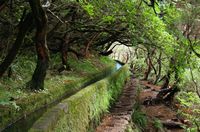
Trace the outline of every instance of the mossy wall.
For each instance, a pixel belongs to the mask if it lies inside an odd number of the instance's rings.
[[[63,96],[67,96],[73,94],[82,88],[88,85],[89,84],[101,79],[115,71],[115,66],[113,65],[114,66],[110,66],[105,69],[104,70],[86,77],[80,80],[73,81],[67,84],[57,85],[55,83],[55,86],[51,88],[48,88],[48,91],[43,91],[31,94],[29,97],[23,98],[19,100],[16,102],[19,107],[20,105],[20,110],[17,110],[13,108],[5,109],[7,110],[0,111],[0,131],[9,124],[30,113],[33,112],[38,109],[54,102],[60,99],[65,97]]]
[[[90,85],[69,98],[64,100],[59,104],[51,109],[42,116],[33,126],[30,130],[32,132],[39,131],[43,132],[47,131],[66,132],[86,132],[89,127],[89,123],[93,120],[98,120],[103,112],[107,111],[111,103],[118,97],[122,90],[123,86],[125,82],[129,76],[129,71],[127,66],[123,66],[122,68],[108,77],[95,83],[91,85]]]

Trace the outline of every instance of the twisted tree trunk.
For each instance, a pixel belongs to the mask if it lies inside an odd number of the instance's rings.
[[[146,62],[148,66],[147,70],[145,72],[143,80],[148,80],[149,74],[151,73],[152,69],[153,68],[155,72],[156,75],[156,71],[154,66],[153,65],[151,58],[154,54],[155,53],[155,49],[154,48],[150,54],[149,48],[148,50],[147,48],[148,51],[146,60],[148,61]]]
[[[168,88],[171,77],[171,74],[175,71],[176,65],[174,57],[173,56],[170,60],[169,67],[169,69],[166,75],[165,74],[165,79],[163,85],[162,84],[161,89],[165,89]]]
[[[155,78],[154,84],[158,84],[157,83],[161,75],[162,65],[161,61],[162,53],[160,50],[159,58],[157,59],[158,67],[158,74],[156,76],[156,80]]]
[[[32,79],[28,84],[30,88],[35,90],[44,89],[44,81],[49,64],[49,54],[47,46],[46,36],[47,32],[47,19],[46,12],[44,11],[40,2],[40,0],[29,0],[29,4],[30,4],[35,21],[36,25],[36,40],[35,45],[37,53],[38,60],[37,61],[37,65],[32,77]]]
[[[1,62],[0,69],[0,77],[2,77],[5,72],[9,67],[15,58],[20,48],[23,43],[24,38],[27,32],[28,32],[32,25],[33,21],[32,17],[33,17],[31,13],[30,13],[25,16],[25,12],[24,15],[23,15],[19,24],[19,33],[18,31],[17,37],[12,47],[2,63]]]

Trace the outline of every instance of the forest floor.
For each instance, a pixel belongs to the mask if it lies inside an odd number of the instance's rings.
[[[139,103],[140,107],[140,111],[144,114],[147,121],[146,127],[144,126],[140,126],[141,130],[145,132],[185,132],[181,125],[187,125],[188,122],[182,122],[184,121],[188,121],[179,117],[178,116],[175,109],[170,105],[168,106],[169,105],[162,103],[156,104],[144,104],[145,101],[150,100],[156,98],[157,93],[160,89],[160,87],[155,85],[150,84],[146,81],[140,81],[135,79],[131,79],[129,82],[127,82],[122,93],[122,94],[119,99],[114,105],[111,109],[109,114],[105,115],[102,119],[100,125],[96,128],[96,132],[122,132],[127,131],[127,126],[131,124],[130,123],[132,119],[133,110],[136,103]],[[138,91],[138,87],[141,88],[139,93],[136,91]],[[131,129],[133,130],[131,131],[137,131],[135,130]]]
[[[150,102],[152,103],[150,104],[143,103],[146,101],[155,99],[161,87],[150,84],[146,81],[140,81],[141,84],[145,87],[141,92],[139,96],[139,101],[141,105],[141,110],[147,117],[147,125],[144,129],[145,132],[184,132],[184,130],[182,127],[183,123],[184,119],[178,116],[176,111],[178,111],[173,108],[172,104],[170,105],[165,104],[161,102],[161,103]]]

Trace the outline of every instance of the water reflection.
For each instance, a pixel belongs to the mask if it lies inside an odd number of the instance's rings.
[[[118,62],[116,62],[116,68],[117,70],[121,68],[122,66],[123,65]]]

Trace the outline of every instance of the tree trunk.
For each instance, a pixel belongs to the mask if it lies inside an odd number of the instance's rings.
[[[162,52],[160,51],[159,57],[157,61],[158,65],[158,74],[156,76],[156,80],[155,78],[154,84],[158,84],[157,83],[160,77],[162,68],[161,58],[162,56]]]
[[[61,54],[62,58],[61,56],[62,60],[62,65],[64,65],[60,68],[58,70],[59,73],[65,70],[69,70],[70,68],[68,62],[67,63],[68,58],[68,54],[70,46],[70,40],[71,36],[70,38],[70,33],[66,33],[68,34],[65,34],[64,38],[64,42],[62,43]]]
[[[62,64],[63,66],[57,70],[59,71],[57,72],[61,72],[65,70],[70,70],[70,67],[67,61],[68,59],[68,53],[71,46],[72,40],[71,41],[72,32],[67,32],[64,36],[64,40],[61,47],[61,52]],[[66,15],[66,19],[69,21],[66,25],[66,30],[71,29],[69,28],[74,27],[74,25],[76,17],[76,7],[71,7],[69,12],[67,16]]]
[[[168,88],[171,76],[171,75],[175,70],[175,66],[176,68],[175,64],[176,66],[175,61],[173,57],[171,59],[170,58],[169,69],[166,76],[165,75],[165,80],[161,88],[161,89],[165,89]]]
[[[154,48],[150,54],[150,52],[148,49],[147,59],[147,63],[148,67],[146,71],[145,70],[145,74],[143,80],[148,80],[148,77],[152,69],[153,68],[155,72],[156,72],[156,71],[153,65],[151,59],[151,55],[152,57],[155,52],[155,50]]]
[[[149,58],[147,58],[147,62],[148,66],[147,70],[145,72],[143,80],[148,80],[148,77],[152,69],[152,67],[151,67]]]
[[[90,46],[93,42],[100,34],[101,33],[97,33],[93,35],[92,38],[85,43],[86,47],[85,48],[85,54],[84,52],[86,58],[87,57],[89,56],[89,48]]]
[[[5,72],[11,64],[15,58],[20,48],[23,43],[24,38],[27,32],[28,32],[32,25],[33,21],[32,14],[30,13],[26,15],[24,19],[24,14],[19,24],[19,31],[16,39],[15,42],[9,52],[0,66],[0,77],[2,77]]]
[[[35,45],[37,53],[38,60],[37,61],[37,65],[32,77],[32,79],[29,83],[29,86],[30,88],[35,90],[44,89],[44,81],[49,64],[49,54],[47,46],[46,38],[47,30],[47,18],[46,14],[41,5],[40,0],[29,0],[29,3],[31,7],[36,24],[36,43]]]
[[[194,85],[195,89],[195,90],[199,98],[200,98],[200,92],[198,88],[198,85],[194,77],[191,66],[189,66],[190,70],[191,78],[192,78],[192,82],[193,82],[195,86]]]
[[[161,88],[161,89],[165,89],[168,88],[170,80],[171,75],[169,71],[165,77],[164,83],[163,84]]]

